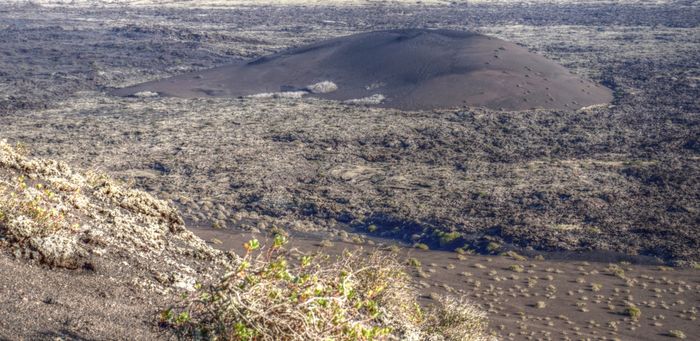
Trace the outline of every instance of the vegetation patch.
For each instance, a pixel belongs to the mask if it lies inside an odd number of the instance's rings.
[[[437,231],[438,241],[439,241],[440,247],[445,247],[450,245],[454,243],[459,239],[461,238],[461,234],[460,233],[455,231],[451,232],[449,232]]]
[[[674,338],[682,339],[686,339],[686,337],[687,337],[683,331],[679,330],[670,330],[668,333],[668,335]]]
[[[415,246],[414,247],[421,250],[425,251],[430,250],[430,248],[427,244],[423,243],[417,243],[413,245]]]
[[[628,316],[633,320],[637,321],[641,316],[642,313],[640,308],[632,304],[630,304],[624,309],[623,314]]]
[[[416,289],[396,259],[377,252],[364,258],[356,253],[347,253],[341,258],[333,259],[319,255],[298,257],[298,261],[293,260],[292,254],[284,248],[286,238],[277,235],[271,248],[263,249],[256,239],[245,243],[246,254],[230,266],[230,270],[219,281],[207,286],[197,285],[198,290],[185,297],[178,305],[162,312],[161,323],[176,329],[182,337],[189,338],[240,340],[318,339],[355,340],[389,339],[476,340],[486,339],[486,319],[484,313],[466,301],[452,298],[440,298],[434,307],[425,310],[418,305]]]

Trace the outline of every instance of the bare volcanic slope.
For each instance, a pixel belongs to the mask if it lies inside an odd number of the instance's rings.
[[[613,99],[610,90],[573,74],[558,64],[515,44],[476,33],[446,30],[404,29],[365,33],[332,39],[266,56],[247,62],[196,72],[116,90],[115,94],[124,96],[145,94],[182,97],[238,97],[309,96],[409,110],[433,109],[468,105],[507,110],[520,110],[533,108],[566,109],[606,103]]]

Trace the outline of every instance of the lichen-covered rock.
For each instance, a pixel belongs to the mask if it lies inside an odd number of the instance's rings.
[[[316,94],[321,94],[330,93],[335,91],[338,90],[338,86],[333,82],[329,81],[323,81],[307,86],[306,89],[310,92]]]
[[[151,274],[151,279],[135,278],[134,283],[158,283],[163,287],[190,290],[200,269],[215,267],[225,261],[226,255],[214,249],[185,229],[183,220],[174,206],[147,193],[126,187],[103,173],[75,170],[63,162],[28,157],[4,140],[0,140],[0,235],[5,241],[0,247],[10,247],[18,257],[25,257],[46,265],[73,269],[94,263],[96,258],[106,258],[134,267],[134,273]],[[177,274],[176,278],[164,282],[155,279],[156,274],[164,272]]]
[[[29,239],[29,245],[40,254],[42,262],[50,265],[72,269],[82,267],[87,256],[85,248],[79,244],[77,239],[65,236],[57,235],[52,235],[45,237],[33,237]]]

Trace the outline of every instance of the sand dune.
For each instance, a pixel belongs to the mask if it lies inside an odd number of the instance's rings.
[[[513,43],[475,33],[447,30],[406,29],[365,33],[332,39],[266,56],[244,63],[229,65],[116,90],[114,94],[127,96],[146,91],[156,92],[163,96],[188,97],[239,97],[307,91],[308,96],[410,110],[417,110],[463,106],[481,106],[495,109],[520,110],[535,108],[557,109],[576,108],[609,102],[612,98],[610,90],[573,74],[558,64]],[[332,82],[338,87],[334,91],[317,93],[307,89],[318,82]],[[382,98],[382,101],[353,101],[366,98]]]

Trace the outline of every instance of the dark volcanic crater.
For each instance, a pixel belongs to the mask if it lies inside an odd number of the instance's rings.
[[[405,29],[365,33],[332,39],[266,56],[250,61],[182,75],[116,90],[113,94],[127,96],[146,91],[155,92],[160,95],[177,97],[308,96],[410,110],[417,110],[465,106],[480,106],[504,110],[521,110],[534,108],[557,109],[577,108],[610,102],[613,97],[610,89],[578,77],[560,65],[513,43],[475,33],[447,30]],[[309,86],[328,81],[334,84],[324,83],[314,88]]]

